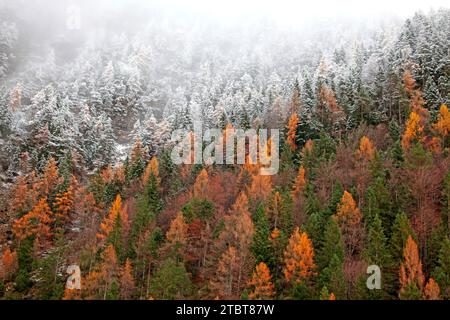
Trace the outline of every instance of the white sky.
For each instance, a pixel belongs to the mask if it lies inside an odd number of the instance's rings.
[[[288,20],[323,18],[341,16],[358,16],[376,14],[393,14],[402,17],[410,16],[416,11],[421,10],[427,13],[431,8],[450,7],[448,0],[147,0],[148,4],[158,2],[167,7],[175,8],[210,15],[215,15],[227,18],[231,18],[245,14],[256,14],[270,17],[281,20],[290,19]]]

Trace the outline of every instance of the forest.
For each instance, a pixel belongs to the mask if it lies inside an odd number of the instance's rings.
[[[102,23],[83,22],[80,29],[63,28],[63,19],[40,25],[29,18],[36,13],[31,9],[18,10],[21,1],[11,1],[0,8],[0,300],[209,300],[214,299],[241,300],[450,300],[450,9],[416,13],[403,20],[334,22],[302,32],[278,27],[269,21],[245,21],[239,26],[171,17],[169,13],[153,9],[151,19],[136,12],[129,24],[118,14],[108,16]],[[280,129],[280,171],[274,176],[260,175],[260,164],[229,165],[173,164],[171,133],[178,128],[190,131],[200,121],[205,128]],[[381,269],[381,288],[369,289],[366,283],[368,266],[374,265]],[[80,288],[69,287],[67,267],[76,265],[80,271]]]

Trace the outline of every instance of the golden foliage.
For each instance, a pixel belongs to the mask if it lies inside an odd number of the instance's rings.
[[[205,168],[200,173],[197,177],[194,186],[194,197],[200,199],[204,199],[206,198],[208,185],[209,180],[208,173]]]
[[[288,127],[287,139],[287,143],[292,151],[295,151],[297,148],[296,139],[296,135],[298,123],[298,117],[296,113],[293,113],[290,118],[288,124],[287,129]]]
[[[151,175],[152,175],[156,178],[158,183],[160,182],[159,179],[159,165],[158,161],[156,157],[153,157],[148,163],[146,168],[142,179],[143,185],[145,185],[147,184],[149,180]]]
[[[252,300],[266,300],[274,298],[274,286],[271,280],[270,270],[264,262],[261,262],[256,268],[249,283],[249,286],[252,287],[252,291],[250,292],[249,297]]]
[[[50,218],[52,213],[45,197],[35,205],[31,211],[19,219],[16,220],[13,225],[13,233],[19,240],[23,240],[31,236],[36,236],[36,241],[45,241],[51,237],[51,229],[50,224],[54,221]]]
[[[415,112],[413,112],[415,111],[411,112],[409,118],[406,123],[406,128],[404,133],[402,137],[402,146],[405,150],[410,148],[412,142],[416,141],[420,142],[422,140],[423,136],[424,128],[421,122],[420,116]]]
[[[345,190],[340,202],[337,207],[337,212],[335,216],[337,222],[340,227],[344,227],[351,228],[357,225],[361,222],[362,218],[362,214],[357,206],[355,201],[350,193]]]
[[[437,132],[440,135],[445,138],[449,135],[450,131],[450,113],[447,106],[443,104],[440,108],[438,120],[434,125],[433,127]]]
[[[98,239],[106,239],[110,233],[113,229],[117,218],[120,218],[121,222],[126,226],[128,219],[126,211],[122,206],[122,202],[120,194],[118,194],[110,209],[108,216],[105,217],[103,221],[100,225],[100,232],[96,234]]]
[[[410,235],[406,243],[405,247],[403,251],[404,261],[400,267],[400,296],[410,285],[417,286],[418,289],[422,290],[425,281],[422,269],[422,264],[419,257],[419,254],[417,245]]]
[[[178,245],[186,245],[188,232],[188,225],[185,223],[184,218],[182,212],[178,213],[175,219],[171,221],[171,223],[169,229],[166,234],[166,238],[170,243],[172,245],[180,244]]]
[[[15,251],[11,251],[8,247],[3,252],[3,254],[0,260],[0,279],[5,280],[10,280],[13,275],[17,272],[18,268],[18,263],[17,254]]]
[[[300,166],[295,182],[292,189],[291,194],[292,198],[295,199],[299,198],[304,192],[305,191],[307,182],[306,181],[306,172],[303,166]]]
[[[360,141],[359,150],[358,148],[357,154],[357,158],[360,159],[368,161],[372,160],[375,154],[375,148],[369,138],[365,136],[363,136]]]
[[[284,254],[284,275],[287,282],[293,281],[299,283],[305,281],[316,273],[314,271],[316,267],[314,261],[314,251],[312,243],[308,236],[305,232],[300,232],[298,227],[297,227],[290,238]]]

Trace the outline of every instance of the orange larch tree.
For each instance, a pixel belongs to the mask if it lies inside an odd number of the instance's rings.
[[[11,251],[8,247],[3,251],[3,255],[1,256],[0,263],[0,279],[3,280],[10,280],[13,275],[18,271],[18,263],[17,254],[15,251]]]
[[[41,186],[41,197],[49,197],[53,196],[56,191],[58,186],[63,182],[63,178],[60,177],[56,161],[52,156],[48,162],[43,172],[41,183],[40,188]]]
[[[269,220],[275,229],[276,228],[278,227],[278,221],[280,218],[282,208],[281,207],[281,203],[282,199],[280,194],[279,192],[275,192],[267,207],[265,211]]]
[[[242,266],[238,252],[234,246],[230,246],[221,255],[217,265],[217,269],[210,281],[210,285],[214,293],[217,298],[232,299],[238,299],[240,296],[242,288],[241,270],[240,266]]]
[[[144,187],[148,182],[151,175],[152,175],[156,178],[158,183],[160,182],[159,179],[159,166],[158,159],[155,157],[153,157],[148,163],[143,176],[142,180]]]
[[[410,148],[413,142],[419,142],[423,140],[424,131],[424,127],[421,123],[420,116],[414,111],[410,113],[409,118],[406,123],[406,127],[402,137],[402,147],[406,150]]]
[[[57,195],[54,202],[55,208],[55,221],[57,228],[63,228],[66,223],[70,220],[70,215],[74,208],[74,203],[75,191],[77,188],[77,182],[76,178],[72,175],[71,181],[66,191],[58,194]]]
[[[419,257],[419,253],[417,245],[410,235],[409,235],[403,252],[404,260],[400,267],[400,290],[399,294],[400,298],[405,299],[416,299],[420,298],[422,290],[423,290],[424,282],[425,281],[422,269],[422,264]]]
[[[450,113],[447,106],[443,104],[444,105],[441,105],[437,122],[433,125],[433,128],[440,137],[442,140],[444,147],[448,147],[448,140],[450,132]]]
[[[127,259],[124,266],[122,272],[121,270],[120,283],[120,292],[119,297],[124,300],[129,300],[134,296],[135,288],[136,290],[134,279],[132,275],[132,267],[131,260]]]
[[[373,158],[375,154],[375,148],[369,138],[365,136],[363,136],[360,141],[359,148],[356,154],[358,159],[361,159],[367,161],[371,161]]]
[[[103,252],[101,256],[102,258],[102,262],[96,270],[90,272],[87,276],[82,282],[84,284],[82,288],[82,293],[87,299],[102,300],[106,300],[108,292],[109,292],[114,282],[118,285],[120,271],[120,267],[118,261],[115,249],[112,245],[108,245]]]
[[[194,185],[194,189],[193,194],[195,198],[201,199],[205,199],[207,195],[208,181],[209,183],[208,171],[207,173],[206,169],[202,169],[200,173],[197,177]]]
[[[259,175],[261,174],[257,173],[252,177],[251,185],[247,189],[247,193],[252,200],[252,204],[256,206],[259,202],[266,200],[269,195],[271,194],[272,190],[272,186],[271,177],[269,176]]]
[[[254,231],[254,227],[248,207],[248,199],[245,193],[241,193],[232,207],[230,211],[229,215],[225,216],[224,228],[220,234],[219,238],[216,244],[216,248],[217,252],[222,253],[221,259],[226,259],[221,266],[228,265],[233,261],[233,265],[236,269],[236,276],[232,278],[233,284],[231,285],[233,294],[240,293],[246,284],[253,265],[253,257],[250,250],[253,239]],[[220,270],[220,265],[216,272],[222,280],[226,278],[229,279],[228,276],[224,278],[223,274],[224,270]],[[229,251],[232,247],[234,251]]]
[[[426,285],[424,289],[424,299],[429,300],[440,300],[440,290],[439,285],[435,282],[433,278],[430,278]]]
[[[13,232],[17,239],[23,240],[31,236],[35,236],[39,244],[42,245],[46,244],[47,240],[52,236],[51,228],[51,224],[53,221],[51,218],[52,213],[50,208],[45,197],[37,203],[31,211],[19,219],[16,220],[13,225]]]
[[[116,198],[112,205],[108,215],[104,219],[100,226],[100,230],[97,234],[97,238],[101,240],[108,240],[109,243],[113,245],[119,255],[121,249],[125,234],[124,233],[128,226],[128,217],[126,207],[122,205],[122,201],[119,193]]]
[[[184,247],[186,245],[188,232],[188,226],[185,221],[182,212],[178,213],[176,217],[171,223],[169,229],[166,234],[166,237],[168,241],[168,243],[171,247],[178,246]]]
[[[270,271],[266,264],[262,261],[256,268],[249,283],[251,290],[249,297],[252,300],[268,300],[273,298],[275,294],[275,290],[274,285],[271,278]]]
[[[361,244],[362,240],[363,227],[362,224],[362,214],[357,206],[355,201],[350,193],[345,190],[343,196],[337,207],[337,211],[334,218],[339,226],[342,234],[343,240],[346,246],[348,254],[353,254]]]
[[[301,232],[297,226],[290,238],[284,254],[284,268],[283,270],[286,281],[290,283],[293,282],[298,284],[306,282],[315,272],[316,266],[314,260],[314,249],[311,241],[305,232]]]
[[[303,194],[306,188],[307,181],[306,180],[306,172],[303,166],[300,166],[300,167],[291,192],[292,199],[299,199]]]
[[[287,127],[288,131],[287,136],[287,142],[292,152],[296,151],[297,148],[296,139],[297,128],[299,119],[296,113],[293,113],[290,118]]]

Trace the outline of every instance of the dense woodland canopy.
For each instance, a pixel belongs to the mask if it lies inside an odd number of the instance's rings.
[[[89,34],[78,30],[63,30],[45,37],[19,11],[6,7],[0,9],[0,299],[441,299],[450,299],[450,113],[448,108],[450,97],[450,11],[444,9],[426,14],[418,13],[404,21],[378,22],[376,28],[357,21],[350,25],[332,23],[303,33],[277,28],[269,22],[249,22],[241,28],[223,25],[215,31],[205,22],[165,18],[157,14],[141,28],[123,28],[120,17],[113,17]],[[280,171],[276,176],[260,176],[258,165],[227,166],[175,165],[170,160],[170,137],[174,129],[191,129],[197,120],[206,128],[281,128]],[[66,290],[66,268],[73,264],[81,266],[82,290]],[[377,264],[382,270],[382,290],[367,290],[367,266]]]

